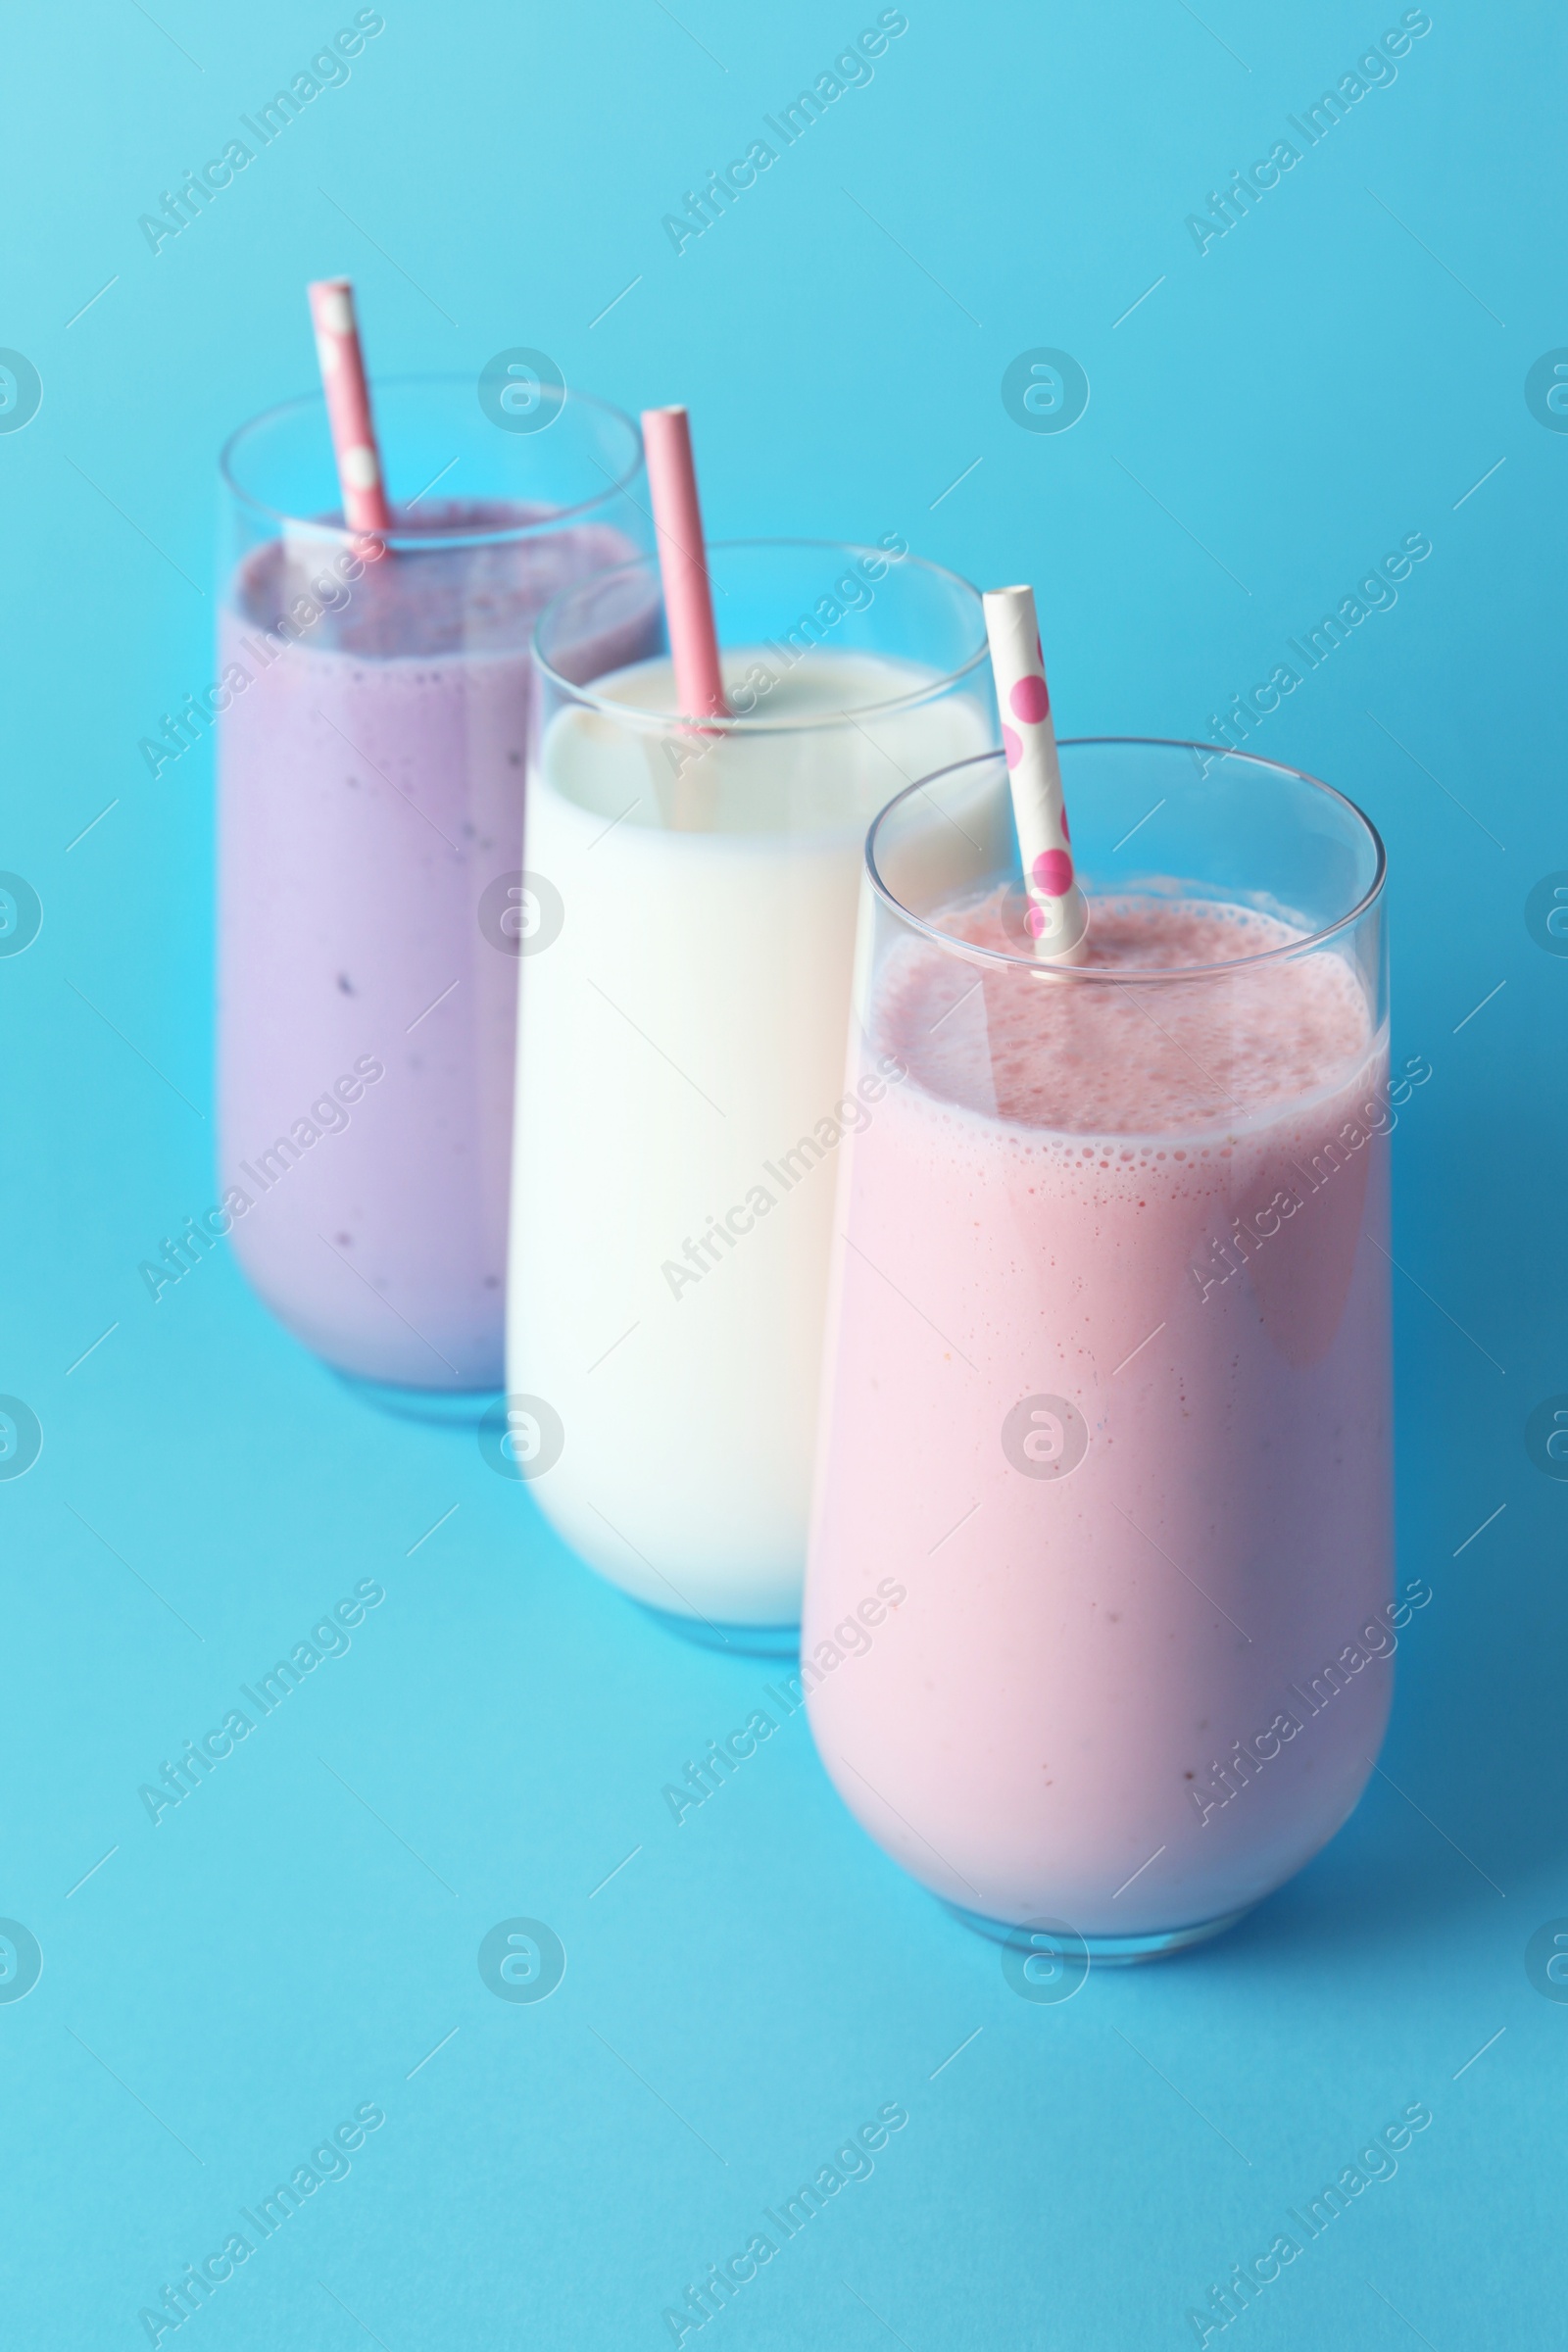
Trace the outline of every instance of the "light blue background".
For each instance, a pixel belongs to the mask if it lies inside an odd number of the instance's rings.
[[[1410,2100],[1433,2125],[1240,2322],[1251,2346],[1513,2346],[1554,2340],[1562,2312],[1565,2007],[1539,1996],[1522,1964],[1531,1932],[1565,1912],[1562,1487],[1531,1465],[1525,1416],[1568,1379],[1562,1333],[1563,1012],[1568,970],[1526,933],[1529,887],[1568,861],[1560,743],[1567,437],[1527,412],[1526,369],[1567,337],[1560,11],[1433,4],[1433,30],[1234,231],[1200,258],[1183,220],[1399,18],[1371,0],[1126,0],[1080,9],[910,0],[908,32],[712,230],[675,257],[660,219],[876,16],[854,0],[763,11],[705,0],[548,9],[387,3],[385,33],[156,259],[136,220],[351,18],[322,0],[245,11],[99,0],[9,23],[3,343],[40,369],[42,411],[0,446],[4,692],[0,857],[42,896],[42,935],[0,968],[5,1260],[0,1380],[42,1419],[42,1459],[0,1493],[4,1791],[0,1906],[41,1940],[42,1981],[0,2014],[5,2342],[108,2352],[146,2341],[135,2316],[362,2101],[387,2124],[175,2338],[217,2352],[659,2346],[662,2312],[887,2100],[909,2125],[699,2340],[740,2347],[1140,2347],[1196,2340],[1182,2316]],[[1435,1590],[1404,1641],[1386,1772],[1333,1846],[1221,1944],[1041,2007],[850,1825],[796,1721],[678,1830],[659,1789],[755,1706],[766,1672],[668,1641],[568,1558],[465,1439],[361,1409],[263,1313],[224,1252],[152,1304],[136,1263],[211,1197],[211,763],[205,746],[151,781],[136,741],[211,671],[216,450],[235,421],[313,379],[303,282],[341,270],[357,278],[374,368],[470,369],[520,342],[622,405],[692,404],[710,530],[873,537],[891,528],[978,580],[1035,579],[1063,730],[1194,734],[1409,531],[1433,556],[1257,733],[1257,748],[1334,780],[1371,812],[1389,845],[1397,1047],[1434,1064],[1396,1135],[1401,1569]],[[155,1830],[135,1789],[362,1577],[387,1592],[355,1642]],[[474,1966],[481,1936],[516,1913],[551,1922],[569,1952],[564,1984],[538,2007],[493,1999]],[[1071,432],[1027,434],[1001,405],[1006,363],[1039,344],[1077,356],[1093,398]]]

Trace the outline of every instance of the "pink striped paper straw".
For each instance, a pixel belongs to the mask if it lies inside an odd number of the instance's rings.
[[[312,282],[308,291],[341,493],[344,520],[354,532],[384,534],[391,529],[391,517],[384,491],[361,344],[354,309],[352,281],[344,277]]]
[[[678,406],[644,411],[641,417],[653,504],[661,570],[679,707],[684,715],[696,717],[729,716],[721,676],[687,410]]]
[[[1004,715],[1003,736],[1029,906],[1025,920],[1039,959],[1067,963],[1082,962],[1087,952],[1088,907],[1076,882],[1058,760],[1032,588],[1024,584],[985,593],[983,606],[999,706]]]

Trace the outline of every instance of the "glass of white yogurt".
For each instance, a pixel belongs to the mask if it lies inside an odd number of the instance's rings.
[[[534,641],[540,700],[526,781],[524,862],[513,909],[521,982],[508,1316],[508,1399],[496,1456],[524,1479],[556,1530],[600,1573],[699,1640],[763,1654],[790,1654],[797,1644],[838,1152],[871,1111],[845,1074],[861,846],[874,810],[911,780],[995,745],[998,726],[979,594],[889,533],[875,546],[775,541],[713,545],[708,552],[729,717],[683,719],[667,652],[625,665],[625,621],[659,596],[655,559],[624,564],[562,595],[543,615]]]

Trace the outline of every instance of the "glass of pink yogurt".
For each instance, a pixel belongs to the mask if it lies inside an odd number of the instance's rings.
[[[185,718],[192,736],[215,715],[219,735],[218,1126],[224,1225],[252,1286],[294,1335],[381,1404],[432,1418],[476,1416],[501,1382],[518,959],[529,948],[521,816],[534,690],[529,642],[541,609],[573,582],[637,555],[648,542],[639,429],[622,413],[575,393],[532,411],[482,403],[471,377],[394,379],[375,386],[375,415],[395,526],[378,561],[342,524],[330,436],[319,393],[283,404],[238,430],[222,454],[226,533],[216,686]],[[618,611],[604,659],[633,661],[657,641],[657,598]]]
[[[1388,1134],[1416,1077],[1389,1074],[1382,845],[1367,818],[1331,787],[1254,757],[1175,743],[1091,740],[1059,747],[1079,875],[1092,904],[1087,962],[1042,966],[1031,953],[1004,759],[992,753],[921,780],[890,803],[868,835],[849,1075],[866,1117],[841,1148],[834,1265],[801,1658],[813,1733],[830,1777],[870,1836],[948,1904],[1047,1967],[1153,1956],[1219,1932],[1298,1870],[1338,1829],[1359,1798],[1387,1722],[1396,1633],[1410,1611],[1393,1602]]]

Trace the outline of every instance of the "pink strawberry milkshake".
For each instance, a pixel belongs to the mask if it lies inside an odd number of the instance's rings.
[[[1224,1923],[1283,1882],[1329,1838],[1357,1801],[1386,1724],[1392,1557],[1386,1047],[1351,962],[1334,952],[1279,955],[1301,935],[1271,917],[1211,901],[1143,898],[1094,904],[1088,961],[1075,976],[965,957],[909,932],[896,939],[875,981],[850,1082],[893,1055],[906,1073],[843,1149],[836,1269],[802,1650],[813,1731],[827,1770],[859,1822],[912,1876],[990,1923],[1066,1922],[1095,1945]],[[1024,906],[999,894],[928,918],[947,937],[1018,956]],[[1174,983],[1158,971],[1261,957],[1222,979]],[[885,1577],[908,1588],[896,1611],[863,1605]]]

